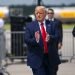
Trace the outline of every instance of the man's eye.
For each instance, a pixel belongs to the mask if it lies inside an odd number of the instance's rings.
[[[38,14],[42,14],[44,13],[40,13]]]

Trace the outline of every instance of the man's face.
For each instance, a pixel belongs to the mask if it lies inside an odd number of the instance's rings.
[[[48,14],[48,19],[52,19],[54,16],[54,15],[53,11],[49,10],[48,11],[47,16]]]
[[[41,22],[45,19],[46,13],[45,9],[41,8],[36,8],[35,11],[35,16],[38,21]]]

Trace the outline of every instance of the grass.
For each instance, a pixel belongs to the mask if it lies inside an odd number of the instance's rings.
[[[10,30],[11,25],[8,23],[4,25],[4,29],[6,30]]]
[[[63,24],[63,29],[72,29],[75,25],[75,24]],[[7,24],[4,25],[4,29],[6,30],[10,30],[11,26],[8,22]]]
[[[73,28],[75,25],[75,24],[63,24],[63,29],[73,29]]]

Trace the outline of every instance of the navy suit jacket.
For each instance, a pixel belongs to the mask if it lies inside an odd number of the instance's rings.
[[[63,35],[62,22],[61,21],[55,18],[54,17],[54,21],[50,21],[53,23],[50,25],[56,25],[59,31],[59,35],[58,44],[60,42],[61,44],[63,39]]]
[[[43,59],[44,54],[43,41],[42,40],[40,28],[38,24],[38,23],[37,19],[36,21],[34,21],[30,23],[26,26],[25,35],[25,43],[26,43],[28,47],[27,60],[27,64],[32,68],[37,68],[41,66]],[[55,65],[61,64],[60,63],[60,61],[57,48],[56,46],[56,42],[58,39],[59,35],[58,32],[59,34],[57,27],[56,29],[56,25],[51,25],[49,21],[46,20],[46,30],[47,32],[50,36],[50,41],[48,43],[48,52],[50,63],[50,64],[54,66]],[[40,38],[39,43],[37,43],[35,37],[35,32],[38,31],[39,31],[40,35]]]

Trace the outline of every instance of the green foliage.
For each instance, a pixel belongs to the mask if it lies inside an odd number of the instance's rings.
[[[63,24],[63,29],[72,29],[73,28],[75,24]]]

